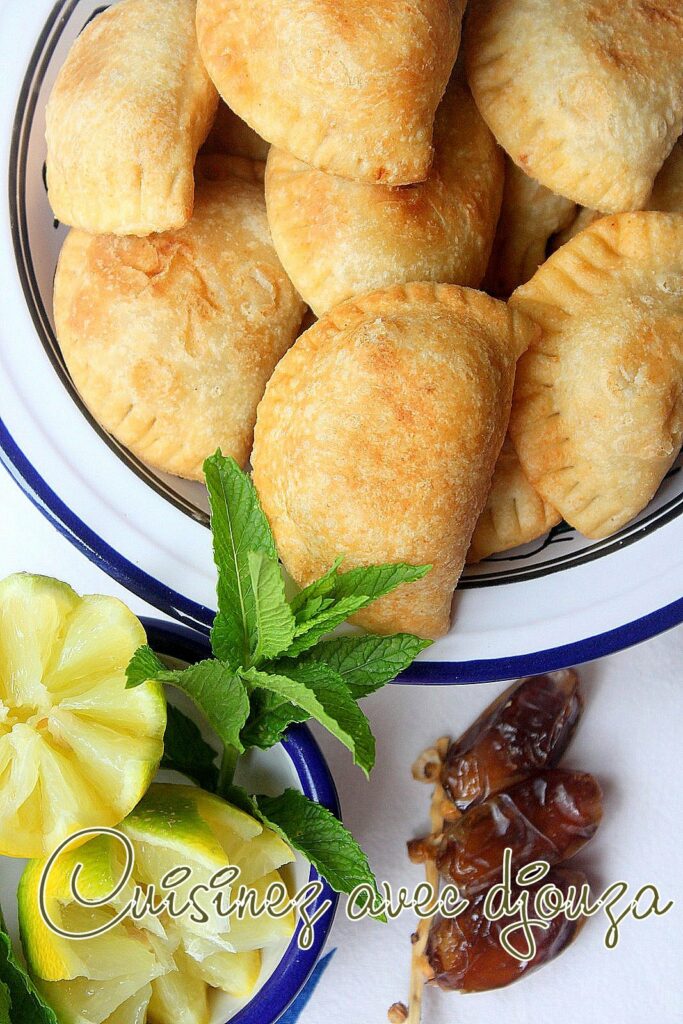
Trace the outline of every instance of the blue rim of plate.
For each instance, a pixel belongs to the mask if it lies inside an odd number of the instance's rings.
[[[320,957],[333,922],[339,899],[338,895],[312,866],[308,881],[322,880],[323,886],[321,893],[310,905],[309,912],[312,916],[328,899],[332,905],[315,924],[313,944],[310,949],[300,950],[296,942],[303,925],[301,921],[283,956],[271,975],[252,1000],[230,1020],[230,1024],[274,1024],[284,1013],[305,985]],[[294,767],[305,795],[330,810],[340,820],[341,812],[337,791],[329,769],[320,749],[308,728],[302,724],[290,727],[282,745]],[[189,662],[199,661],[211,654],[207,638],[181,624],[142,617],[150,645],[159,653]]]
[[[40,476],[0,420],[0,460],[31,501],[62,534],[100,568],[123,586],[171,617],[207,635],[214,615],[212,610],[176,592],[125,558],[78,518]],[[443,685],[494,681],[550,670],[599,658],[643,641],[676,625],[683,621],[683,597],[639,619],[603,633],[564,645],[505,658],[473,660],[466,662],[416,662],[397,679],[399,683]],[[63,11],[68,0],[57,0],[36,45],[31,64],[37,61],[53,24]],[[516,582],[485,577],[476,581],[463,580],[463,589],[473,585],[488,586],[501,582]],[[660,526],[682,510],[677,508],[660,510],[657,526]],[[616,539],[617,548],[633,541],[637,536]],[[17,110],[21,108],[29,77],[27,72]],[[584,555],[583,562],[598,557],[600,553],[590,552]],[[12,170],[10,166],[10,211],[12,215]],[[19,137],[15,114],[14,147]],[[641,522],[635,529],[636,536],[644,527]],[[79,0],[70,0],[71,7]]]
[[[190,634],[189,625],[207,637],[214,615],[212,610],[177,593],[122,556],[73,513],[41,477],[14,441],[4,422],[0,418],[0,462],[31,501],[62,535],[106,573],[131,592],[181,623],[177,628]],[[498,681],[549,671],[597,659],[645,641],[683,622],[683,597],[630,623],[576,642],[512,657],[460,662],[416,662],[395,681],[401,684],[449,685]]]

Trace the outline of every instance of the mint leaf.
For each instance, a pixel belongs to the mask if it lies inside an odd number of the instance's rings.
[[[293,610],[297,616],[310,600],[320,597],[330,597],[337,601],[349,596],[362,596],[368,604],[389,593],[404,583],[414,582],[424,577],[431,569],[431,565],[415,566],[399,563],[383,565],[359,566],[344,572],[339,571],[343,558],[339,556],[325,574],[300,592],[292,603]]]
[[[363,595],[346,597],[324,608],[310,618],[302,621],[298,617],[294,640],[282,656],[294,659],[317,644],[321,638],[331,632],[348,619],[351,615],[365,607],[368,602]]]
[[[60,1024],[54,1012],[42,998],[25,969],[16,957],[0,910],[0,981],[3,993],[0,1009],[0,1021],[8,1021],[12,1024]]]
[[[287,729],[291,724],[304,722],[310,719],[310,713],[273,692],[264,690],[257,690],[252,693],[250,716],[241,734],[242,742],[245,748],[256,747],[266,750],[282,740]]]
[[[367,696],[392,680],[411,663],[420,652],[432,643],[409,634],[399,634],[387,637],[361,634],[354,634],[321,642],[293,662],[283,659],[268,666],[264,670],[300,678],[304,668],[313,669],[313,675],[305,678],[315,690],[316,673],[327,667],[345,684],[354,700]],[[305,721],[310,717],[308,713],[273,692],[255,691],[252,695],[252,711],[241,737],[245,746],[256,746],[266,750],[280,741],[289,725]]]
[[[255,800],[265,823],[308,859],[336,891],[350,894],[356,886],[362,883],[368,884],[377,893],[377,885],[366,856],[354,838],[343,825],[329,810],[312,801],[296,790],[288,789],[279,797],[257,796]]]
[[[211,510],[214,558],[218,573],[217,595],[218,599],[218,611],[211,634],[212,647],[216,656],[233,668],[250,665],[253,651],[252,644],[257,631],[256,612],[249,567],[249,552],[262,552],[272,560],[277,560],[277,553],[269,525],[260,505],[253,483],[232,458],[223,457],[219,451],[205,461],[204,469]]]
[[[189,666],[182,670],[168,670],[147,646],[137,649],[127,669],[127,689],[138,685],[150,678],[177,687],[187,694],[203,713],[225,746],[243,750],[239,735],[249,715],[249,698],[245,687],[239,676],[219,660],[208,659]]]
[[[358,567],[336,575],[334,590],[334,595],[337,600],[354,595],[364,595],[368,604],[391,592],[401,585],[422,579],[431,569],[432,565],[414,566],[402,563],[374,566]]]
[[[241,673],[243,679],[251,686],[267,690],[275,694],[286,702],[290,702],[318,721],[352,752],[355,761],[367,775],[373,766],[375,757],[375,743],[367,719],[351,696],[346,686],[336,673],[321,666],[298,666],[294,664],[287,667],[287,674],[266,672],[250,669]]]
[[[298,619],[308,617],[305,612],[306,606],[312,602],[320,602],[326,597],[334,593],[336,579],[339,569],[343,562],[343,556],[338,556],[326,573],[296,595],[292,602],[292,609]]]
[[[412,663],[419,653],[431,645],[432,641],[424,640],[410,634],[397,634],[390,636],[379,636],[368,634],[354,634],[323,641],[301,656],[297,664],[325,664],[336,672],[343,680],[356,700],[371,694],[395,678]]]
[[[343,681],[354,700],[367,696],[391,681],[412,662],[419,653],[430,645],[431,641],[421,639],[410,634],[399,634],[387,637],[361,634],[354,634],[321,642],[292,663],[284,659],[266,667],[266,671],[299,677],[305,668],[313,669],[313,675],[306,680],[315,688],[316,672],[320,672],[323,666],[333,670],[336,676]],[[308,720],[309,714],[273,692],[255,691],[252,695],[252,711],[241,737],[245,746],[256,746],[266,750],[280,741],[289,725]]]
[[[9,990],[4,983],[0,982],[0,1024],[12,1024],[10,1016],[10,1009],[11,1003]]]
[[[338,558],[324,576],[300,592],[292,603],[297,622],[295,638],[290,648],[285,652],[285,656],[294,658],[311,648],[325,635],[331,632],[353,614],[394,590],[403,583],[414,582],[424,577],[432,566],[412,566],[402,563],[377,566],[357,567],[346,572],[338,572],[343,559]]]
[[[217,660],[205,660],[180,671],[168,671],[155,677],[162,682],[169,683],[177,687],[187,694],[204,713],[208,721],[226,747],[233,747],[240,751],[243,749],[239,735],[249,715],[249,698],[242,680],[227,666]]]
[[[305,632],[304,627],[306,623],[333,605],[334,601],[332,598],[327,598],[319,596],[311,598],[297,616],[297,628],[299,633]]]
[[[127,689],[135,687],[153,679],[157,679],[159,674],[167,671],[167,666],[162,662],[148,645],[143,645],[135,651],[126,669]]]
[[[213,792],[217,790],[219,772],[215,762],[217,753],[203,738],[197,725],[177,708],[169,703],[167,709],[167,723],[164,739],[164,752],[160,768],[179,772],[198,784],[202,788]]]
[[[229,803],[260,821],[262,821],[262,817],[256,805],[255,801],[243,787],[231,783],[221,794],[223,798]]]
[[[261,795],[252,797],[241,787],[232,785],[225,796],[230,803],[256,818],[279,835],[285,842],[300,851],[337,892],[350,893],[357,885],[365,883],[378,893],[376,879],[370,868],[365,853],[347,829],[328,809],[312,801],[297,790],[288,789],[278,797]]]
[[[254,601],[256,624],[255,637],[250,638],[254,661],[258,664],[262,659],[272,659],[284,651],[290,646],[295,634],[295,618],[286,600],[284,582],[278,559],[271,559],[261,551],[255,552],[249,551],[248,556],[249,574]]]

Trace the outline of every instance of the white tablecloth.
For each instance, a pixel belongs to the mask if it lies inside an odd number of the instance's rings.
[[[674,906],[667,915],[636,922],[630,917],[621,925],[619,947],[607,951],[603,942],[608,923],[603,914],[590,921],[576,943],[556,962],[521,983],[497,993],[464,997],[428,992],[423,1024],[527,1024],[530,1020],[563,1024],[676,1024],[683,1021],[683,913],[681,780],[683,776],[683,627],[648,643],[581,669],[587,702],[584,719],[566,760],[567,765],[596,773],[605,791],[605,817],[598,835],[577,859],[598,891],[616,880],[628,881],[632,897],[641,885],[652,882]],[[316,729],[338,785],[346,823],[365,847],[378,877],[399,885],[415,885],[423,875],[406,860],[405,840],[428,829],[428,790],[411,780],[411,759],[442,734],[457,735],[504,686],[500,684],[453,687],[390,687],[367,701],[366,708],[378,739],[377,766],[368,784],[340,746]],[[325,969],[299,1018],[300,1024],[385,1024],[388,1005],[406,996],[413,919],[406,915],[388,926],[370,921],[351,925],[341,907],[332,932]],[[59,536],[30,504],[6,474],[0,470],[0,577],[20,569],[60,576],[81,592],[106,592],[122,597],[137,613],[158,614],[119,587]]]

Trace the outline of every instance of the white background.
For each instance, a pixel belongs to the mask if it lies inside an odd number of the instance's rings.
[[[531,1021],[556,1024],[672,1024],[683,1022],[683,886],[682,875],[683,677],[683,627],[651,642],[582,669],[587,705],[583,722],[565,763],[597,774],[605,792],[605,817],[598,835],[579,859],[597,890],[616,880],[627,880],[633,893],[644,883],[656,883],[665,901],[673,898],[675,906],[664,918],[623,922],[618,949],[608,952],[602,942],[608,924],[602,916],[589,922],[575,945],[552,965],[505,991],[464,998],[430,991],[425,1002],[424,1024],[527,1024]],[[367,850],[378,878],[412,886],[422,879],[421,871],[407,862],[404,841],[427,830],[428,790],[411,781],[410,764],[415,756],[444,732],[456,736],[503,687],[502,683],[462,687],[389,687],[365,705],[378,739],[377,767],[368,784],[340,746],[317,731],[338,785],[346,823]],[[406,996],[413,921],[406,916],[386,927],[372,922],[350,925],[339,912],[328,948],[337,951],[302,1017],[300,1024],[383,1024],[389,1004]],[[107,578],[54,531],[0,468],[0,577],[19,569],[59,576],[82,592],[106,592],[125,599],[137,613],[158,614]],[[14,53],[21,68],[36,33],[28,41],[7,30],[3,43],[9,59]],[[12,2],[20,27],[37,0],[28,5]],[[6,112],[14,109],[15,85],[7,81]],[[5,16],[9,3],[0,0],[0,12]],[[596,594],[585,593],[586,607]]]
[[[676,901],[668,915],[639,922],[624,920],[618,949],[609,952],[602,943],[608,922],[602,915],[590,921],[574,946],[552,965],[512,987],[493,994],[464,997],[429,991],[425,1003],[424,1024],[487,1024],[499,1020],[514,1024],[535,1020],[560,1024],[675,1024],[683,1020],[683,988],[681,983],[683,904],[682,858],[683,696],[683,628],[581,670],[586,696],[585,717],[564,763],[596,774],[604,788],[605,817],[598,835],[576,861],[585,868],[596,890],[620,879],[629,883],[632,895],[644,883],[656,883],[664,899]],[[346,823],[365,847],[378,877],[411,887],[422,879],[421,871],[407,862],[404,841],[427,830],[428,789],[411,781],[410,761],[441,734],[457,735],[504,686],[503,684],[434,688],[391,686],[365,703],[378,739],[377,766],[368,784],[341,747],[318,732],[338,786]],[[301,1024],[383,1024],[389,1004],[406,996],[409,962],[409,937],[415,922],[406,916],[387,926],[372,922],[350,925],[339,912],[328,948],[338,950],[301,1019]],[[20,569],[60,576],[81,592],[105,592],[124,598],[137,613],[158,614],[115,584],[53,530],[0,469],[0,577]]]

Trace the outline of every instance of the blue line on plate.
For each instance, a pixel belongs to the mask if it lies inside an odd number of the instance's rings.
[[[42,478],[18,446],[0,418],[0,462],[31,501],[55,528],[101,569],[129,590],[175,619],[207,635],[214,613],[203,606],[175,592],[118,553],[75,515]],[[400,684],[446,685],[500,681],[562,668],[603,657],[646,640],[683,622],[683,597],[638,619],[609,631],[568,644],[505,658],[474,660],[467,662],[433,662],[418,660],[395,681]]]

